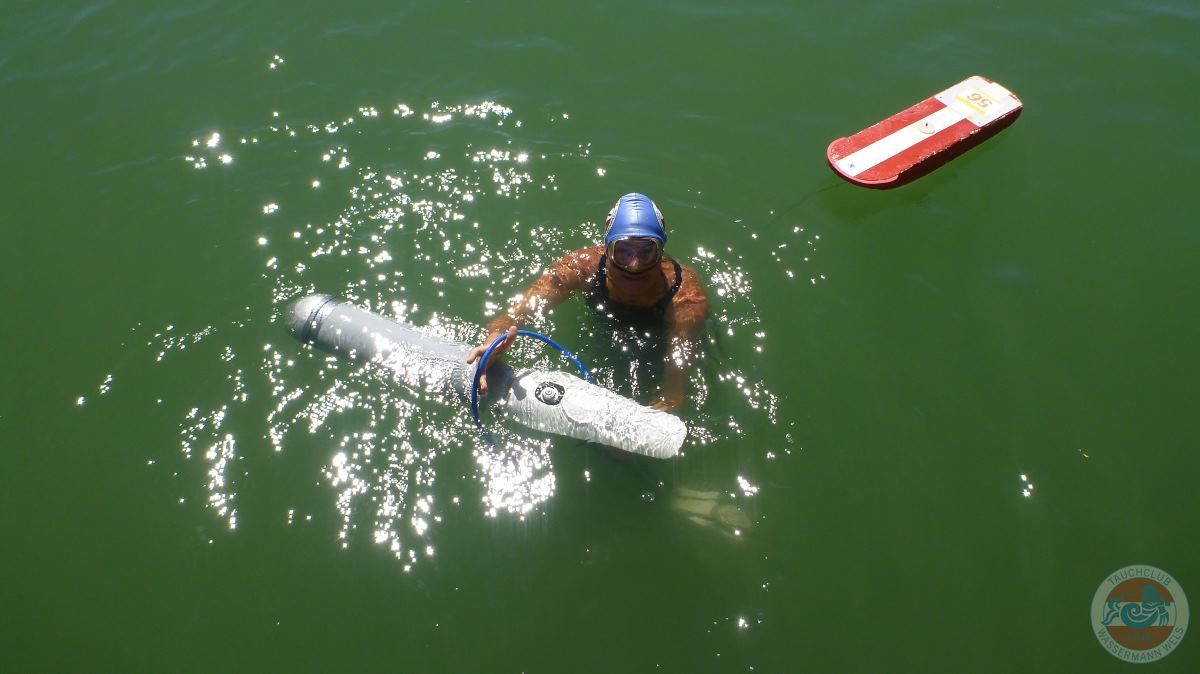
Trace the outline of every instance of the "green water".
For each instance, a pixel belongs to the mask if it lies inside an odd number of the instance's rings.
[[[1200,598],[1196,505],[1198,225],[1198,8],[1187,1],[977,4],[908,2],[812,5],[766,0],[754,3],[6,3],[0,7],[0,174],[6,373],[0,392],[0,671],[498,671],[1102,672],[1130,669],[1099,646],[1088,617],[1093,594],[1110,573],[1129,564],[1157,565]],[[667,215],[671,250],[705,277],[714,309],[683,417],[694,430],[683,457],[662,463],[506,427],[503,447],[478,440],[464,411],[397,389],[372,373],[300,348],[277,318],[288,301],[308,291],[332,292],[471,342],[481,323],[561,252],[594,240],[610,203],[634,189],[653,196]],[[896,191],[874,192],[843,184],[824,163],[825,145],[976,72],[1012,87],[1027,107],[1012,128],[931,175]],[[632,395],[628,366],[580,303],[567,304],[542,327],[595,360],[604,381]],[[1198,671],[1198,634],[1146,671]],[[559,365],[531,346],[515,358]]]

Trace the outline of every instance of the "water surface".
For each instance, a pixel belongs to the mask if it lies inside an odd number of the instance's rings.
[[[4,100],[3,281],[10,291],[9,372],[0,390],[5,606],[0,655],[6,671],[188,670],[735,671],[1115,671],[1123,665],[1100,648],[1087,617],[1093,591],[1109,573],[1129,564],[1155,564],[1200,597],[1191,490],[1198,476],[1193,427],[1198,233],[1195,223],[1197,11],[1184,2],[979,6],[914,2],[812,7],[774,1],[741,8],[714,3],[339,4],[85,3],[0,8],[0,100]],[[380,372],[300,347],[279,318],[290,299],[325,291],[467,342],[483,338],[482,324],[563,251],[595,241],[612,201],[633,190],[651,194],[666,213],[671,251],[705,277],[713,308],[683,416],[693,430],[682,459],[662,463],[502,426],[496,446],[478,439],[466,410],[397,386]],[[825,145],[974,73],[996,78],[1022,96],[1027,109],[1009,131],[899,191],[872,192],[841,183],[824,164]],[[568,302],[537,327],[584,354],[605,384],[644,400],[653,394],[581,302]],[[1198,664],[1194,634],[1154,670],[1193,671]],[[555,356],[524,344],[511,360],[562,368]]]

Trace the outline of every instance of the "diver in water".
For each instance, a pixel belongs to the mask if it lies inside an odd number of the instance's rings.
[[[506,335],[505,340],[493,351],[493,355],[506,351],[515,340],[518,328],[545,313],[578,290],[601,316],[624,323],[639,325],[658,322],[665,330],[666,342],[663,376],[658,396],[650,406],[668,412],[678,411],[683,406],[685,371],[693,359],[694,340],[701,330],[708,313],[707,296],[695,271],[663,253],[667,238],[662,214],[652,200],[643,194],[631,193],[620,198],[607,216],[604,243],[571,251],[559,259],[538,279],[534,282],[506,314],[499,315],[488,324],[489,335],[485,343],[470,352],[466,361],[473,364],[498,337]],[[480,393],[487,392],[486,372],[479,383]]]

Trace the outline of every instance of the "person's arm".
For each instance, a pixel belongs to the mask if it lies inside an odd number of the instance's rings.
[[[708,301],[696,275],[691,269],[685,268],[684,282],[666,315],[668,323],[668,346],[665,358],[663,378],[658,398],[650,406],[661,411],[674,412],[682,408],[685,399],[684,388],[687,372],[694,360],[698,337],[708,316]]]
[[[519,327],[545,315],[549,310],[566,300],[573,291],[585,289],[589,276],[589,261],[595,266],[591,249],[580,249],[567,254],[559,259],[523,293],[508,311],[495,317],[487,326],[488,336],[482,345],[476,347],[468,354],[467,363],[474,363],[495,339],[507,333],[506,339],[496,347],[488,361],[507,350],[515,340]],[[486,371],[480,380],[479,392],[486,395],[487,389]]]

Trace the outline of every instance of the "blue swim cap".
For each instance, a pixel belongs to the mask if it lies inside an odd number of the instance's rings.
[[[640,193],[629,193],[620,198],[609,214],[604,242],[606,246],[620,238],[649,238],[654,239],[665,245],[667,239],[662,214],[650,198]]]

